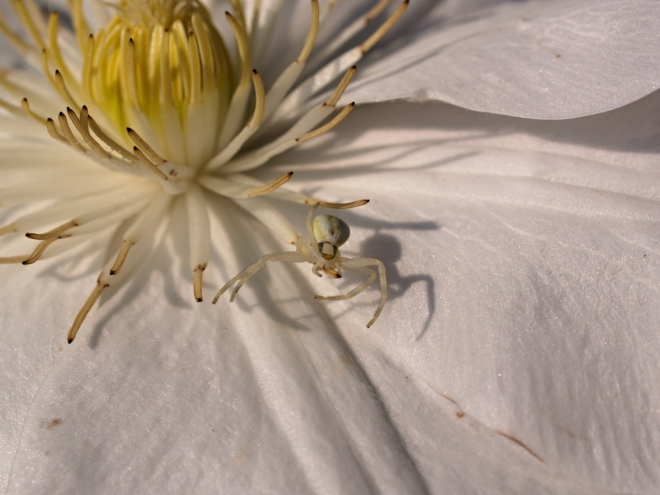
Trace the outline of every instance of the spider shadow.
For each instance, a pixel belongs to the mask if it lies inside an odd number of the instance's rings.
[[[422,273],[403,276],[398,268],[397,263],[402,257],[403,249],[399,240],[391,234],[377,232],[360,243],[360,252],[367,256],[378,258],[382,261],[386,269],[388,288],[388,299],[396,299],[402,297],[415,283],[422,282],[426,285],[427,316],[421,331],[417,336],[416,341],[420,340],[428,329],[435,313],[435,282],[431,275]]]

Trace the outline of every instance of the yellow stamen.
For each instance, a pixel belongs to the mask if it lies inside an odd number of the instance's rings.
[[[263,81],[259,73],[255,69],[253,72],[252,78],[255,91],[255,109],[252,117],[247,127],[254,128],[259,126],[263,117],[265,108],[265,101],[266,95]]]
[[[121,247],[115,262],[110,270],[110,275],[114,275],[118,274],[122,267],[124,263],[131,248],[134,244],[132,241],[124,240]]]
[[[54,119],[48,118],[46,124],[47,129],[51,137],[62,143],[69,145],[69,143],[58,131],[53,120]]]
[[[247,195],[249,197],[254,197],[268,194],[282,186],[290,180],[294,172],[289,172],[278,179],[266,185],[258,187],[253,188]]]
[[[142,163],[152,172],[159,178],[166,181],[168,179],[167,175],[162,172],[155,164],[151,162],[143,152],[136,146],[133,150],[135,155],[139,160]]]
[[[333,94],[325,103],[326,106],[332,107],[336,106],[336,105],[355,75],[357,70],[357,66],[353,66],[347,71],[338,85],[335,90]]]
[[[33,264],[40,259],[43,254],[49,245],[50,246],[53,242],[59,239],[65,238],[70,236],[61,236],[57,237],[53,237],[42,241],[28,258],[21,262],[24,265],[28,265]]]
[[[126,128],[127,132],[129,136],[134,143],[138,147],[148,156],[150,160],[159,165],[166,163],[166,160],[161,157],[137,132],[130,128]]]
[[[75,339],[76,335],[88,313],[104,291],[109,285],[98,282],[96,286],[78,313],[72,325],[68,334],[67,340],[69,344]]]
[[[327,132],[337,126],[340,122],[344,120],[353,109],[355,106],[354,102],[345,107],[336,117],[329,122],[323,126],[315,130],[305,134],[299,137],[296,141],[300,143],[304,142],[319,136]]]
[[[23,110],[29,117],[38,122],[42,124],[46,125],[47,120],[44,118],[36,114],[31,110],[28,99],[27,98],[23,98],[21,102],[21,106]]]
[[[371,49],[392,27],[403,14],[408,7],[409,3],[409,0],[405,0],[379,28],[361,45],[361,50],[364,54]]]
[[[202,302],[203,300],[202,290],[203,282],[203,273],[207,265],[199,265],[194,271],[194,296],[197,302]]]
[[[56,237],[70,229],[78,225],[74,219],[70,221],[65,223],[50,231],[43,234],[27,233],[26,237],[36,240],[46,240],[51,238]]]
[[[300,54],[296,60],[300,63],[305,63],[311,53],[315,43],[319,28],[319,7],[318,0],[312,0],[311,4],[312,10],[312,20],[307,38],[304,46]]]

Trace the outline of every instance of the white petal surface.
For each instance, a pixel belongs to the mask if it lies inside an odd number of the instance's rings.
[[[654,0],[540,0],[527,2],[504,3],[464,17],[448,20],[438,14],[417,28],[418,33],[397,42],[398,51],[368,65],[344,97],[361,102],[371,102],[395,99],[442,100],[471,109],[532,118],[555,119],[571,118],[610,110],[641,98],[658,87],[660,79],[660,38],[656,26],[660,13],[660,4]],[[377,51],[372,58],[380,58]],[[395,46],[388,46],[389,53]]]
[[[360,109],[332,137],[280,158],[281,169],[295,170],[298,183],[330,200],[371,196],[371,205],[341,215],[354,231],[344,255],[379,256],[387,265],[392,299],[371,330],[364,328],[378,299],[374,290],[351,302],[318,304],[311,295],[337,293],[337,283],[316,280],[307,266],[292,270],[273,265],[250,281],[231,306],[224,298],[217,306],[191,303],[189,270],[162,248],[137,284],[128,286],[92,315],[73,346],[65,345],[66,326],[95,282],[96,268],[72,273],[72,260],[59,260],[48,269],[18,267],[1,289],[2,375],[2,472],[10,493],[283,493],[591,493],[596,492],[653,493],[660,479],[657,461],[660,436],[660,399],[654,378],[658,376],[659,239],[657,110],[660,94],[609,114],[564,122],[538,122],[475,113],[446,105],[401,104]],[[226,202],[216,203],[223,217],[214,219],[216,257],[204,286],[207,294],[260,255],[282,247],[259,240],[266,231]],[[186,242],[168,246],[186,260]],[[291,206],[299,222],[306,212]]]
[[[658,444],[660,439],[660,396],[655,385],[660,347],[658,324],[660,219],[658,158],[660,129],[656,116],[660,95],[655,94],[631,106],[607,114],[565,122],[538,122],[476,114],[443,105],[416,107],[401,105],[385,110],[370,109],[350,123],[356,136],[329,144],[328,154],[336,158],[303,178],[324,180],[315,194],[343,189],[343,194],[364,195],[366,190],[376,191],[368,208],[382,221],[364,220],[369,216],[364,209],[352,223],[373,228],[372,237],[363,237],[360,252],[366,256],[378,255],[389,263],[390,284],[404,296],[391,302],[375,332],[350,334],[357,355],[366,361],[374,348],[381,349],[382,359],[396,364],[410,380],[454,400],[467,416],[522,443],[551,469],[597,490],[652,494],[660,481]],[[360,132],[387,121],[386,113],[411,123],[412,128],[389,127]],[[322,151],[317,149],[295,157],[302,169]],[[345,179],[332,179],[344,169]]]

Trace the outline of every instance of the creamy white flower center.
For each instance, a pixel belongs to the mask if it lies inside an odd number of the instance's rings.
[[[122,0],[101,4],[102,27],[93,29],[85,18],[82,0],[69,0],[73,31],[59,28],[57,12],[44,19],[34,0],[11,1],[17,19],[32,39],[26,40],[0,16],[0,32],[23,54],[27,62],[41,69],[48,85],[25,83],[26,74],[14,69],[0,72],[0,89],[11,98],[0,97],[1,118],[11,119],[25,127],[34,126],[28,137],[41,137],[45,128],[52,138],[74,150],[77,158],[63,162],[55,179],[47,180],[36,165],[23,172],[27,179],[21,187],[0,189],[0,207],[46,200],[55,201],[49,207],[19,218],[0,228],[0,235],[24,234],[40,243],[29,253],[0,257],[0,263],[33,263],[81,244],[119,230],[123,240],[121,247],[99,276],[98,283],[77,316],[68,336],[70,342],[101,293],[141,266],[166,222],[175,196],[184,196],[187,218],[195,300],[202,301],[202,274],[210,258],[211,236],[207,197],[211,192],[228,198],[267,225],[283,241],[296,245],[300,234],[276,208],[259,196],[269,195],[281,200],[333,208],[350,208],[366,204],[366,200],[331,204],[281,187],[292,177],[290,172],[266,185],[247,174],[276,155],[332,129],[352,111],[353,103],[334,115],[336,106],[355,73],[355,64],[386,33],[407,8],[406,0],[363,42],[339,55],[335,54],[387,7],[391,0],[379,0],[370,11],[348,25],[314,55],[322,67],[298,84],[315,45],[320,24],[336,2],[330,0],[322,12],[317,0],[310,0],[310,20],[307,34],[300,42],[298,54],[266,90],[255,66],[259,66],[258,54],[265,45],[278,11],[254,2],[231,1],[235,13],[225,15],[235,37],[236,54],[230,54],[207,9],[199,0]],[[333,93],[321,104],[310,108],[309,101],[332,82],[339,80]],[[12,176],[0,158],[0,183]]]

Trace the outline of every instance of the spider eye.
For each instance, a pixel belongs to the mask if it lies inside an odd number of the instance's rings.
[[[338,247],[344,244],[348,239],[350,235],[350,230],[347,224],[339,218],[328,215],[320,215],[313,219],[313,233],[315,238],[318,243],[328,243],[334,246]]]

